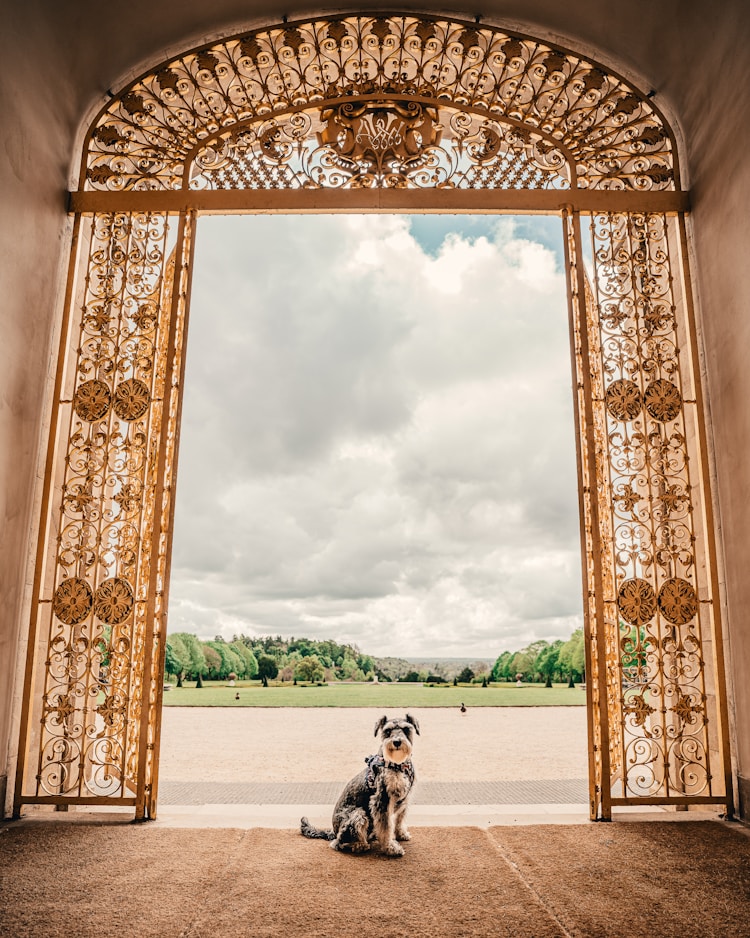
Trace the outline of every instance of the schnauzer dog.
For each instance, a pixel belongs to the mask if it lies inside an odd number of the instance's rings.
[[[372,841],[376,842],[384,855],[391,856],[402,856],[404,852],[398,841],[408,841],[411,837],[404,823],[408,797],[415,780],[415,775],[411,757],[414,733],[420,734],[418,722],[412,715],[406,714],[404,719],[388,719],[385,715],[376,722],[374,736],[380,735],[381,744],[378,753],[365,759],[366,767],[347,784],[333,810],[332,830],[321,830],[311,825],[306,817],[301,818],[301,832],[305,837],[329,840],[331,848],[356,853],[368,851]]]

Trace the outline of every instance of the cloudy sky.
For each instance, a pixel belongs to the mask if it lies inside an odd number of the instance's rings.
[[[539,638],[567,637],[581,622],[581,583],[568,331],[559,219],[426,216],[209,216],[200,219],[189,336],[170,600],[170,631],[187,630],[201,635],[276,634],[338,639],[375,655],[491,657]]]

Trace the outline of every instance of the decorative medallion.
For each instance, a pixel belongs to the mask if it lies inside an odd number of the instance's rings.
[[[120,624],[129,616],[134,604],[134,597],[131,585],[123,578],[115,577],[103,581],[97,590],[94,606],[96,616],[107,624]]]
[[[608,410],[612,416],[621,421],[629,421],[635,418],[640,414],[643,404],[642,395],[636,383],[627,379],[620,379],[613,382],[607,389],[605,395],[605,402]]]
[[[53,611],[56,617],[66,624],[75,625],[85,620],[91,611],[93,603],[93,595],[91,587],[85,579],[78,577],[70,577],[59,584],[55,591],[52,602]]]
[[[633,625],[643,625],[652,619],[656,612],[657,606],[656,596],[652,587],[647,581],[639,578],[633,578],[623,582],[619,589],[617,602],[618,608],[625,621]]]
[[[673,420],[679,415],[682,407],[682,397],[680,391],[673,383],[665,379],[660,379],[651,383],[646,389],[644,396],[646,410],[653,418],[662,422]]]
[[[119,384],[115,392],[114,409],[117,416],[126,421],[133,421],[141,418],[147,411],[150,401],[149,389],[145,383],[137,379],[133,378],[124,381]]]
[[[319,142],[329,147],[338,154],[339,160],[351,166],[353,175],[362,175],[361,185],[373,186],[382,179],[386,187],[401,187],[406,185],[407,168],[420,168],[425,165],[425,155],[428,148],[438,143],[441,133],[436,110],[412,101],[386,101],[380,102],[350,102],[334,108],[324,108],[320,114],[326,126],[318,136]]]
[[[689,582],[681,578],[671,578],[664,582],[659,592],[658,603],[660,612],[670,622],[675,625],[684,625],[694,618],[698,609],[698,602],[694,588]]]
[[[76,413],[82,420],[91,421],[103,418],[109,410],[111,403],[111,392],[105,383],[96,379],[85,382],[79,386],[74,395],[73,404]]]

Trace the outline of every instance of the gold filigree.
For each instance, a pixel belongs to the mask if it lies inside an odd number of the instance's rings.
[[[628,697],[623,707],[623,712],[634,719],[633,721],[636,726],[644,726],[649,716],[656,711],[654,707],[647,703],[642,693]]]
[[[63,502],[65,513],[69,515],[80,515],[87,519],[92,519],[99,509],[99,500],[94,496],[92,484],[88,482],[71,483],[66,489]]]
[[[642,501],[642,497],[633,489],[633,481],[629,480],[627,484],[623,483],[617,489],[615,493],[615,499],[620,510],[626,513],[632,513],[640,502]]]
[[[124,717],[127,711],[126,703],[120,699],[119,695],[111,694],[106,696],[104,702],[96,707],[96,712],[99,713],[107,726],[112,727],[116,726]]]
[[[505,125],[484,115],[470,114],[442,104],[429,107],[408,99],[388,98],[306,110],[221,132],[198,149],[190,169],[190,189],[405,188],[516,189],[565,189],[570,187],[570,168],[563,152],[536,132]]]
[[[125,515],[129,515],[139,507],[141,499],[142,487],[138,481],[133,480],[123,483],[119,491],[113,497],[113,501],[119,505],[122,513]]]
[[[694,695],[679,693],[677,703],[671,709],[680,719],[684,723],[691,724],[695,724],[699,715],[704,716],[705,710],[702,702],[698,703],[694,703]]]
[[[152,800],[166,606],[185,306],[188,293],[193,213],[181,215],[176,239],[157,193],[204,188],[489,188],[623,189],[631,192],[677,188],[672,138],[648,99],[596,64],[563,49],[490,27],[428,16],[333,16],[235,36],[176,57],[114,96],[96,121],[86,145],[83,187],[89,190],[150,190],[160,210],[85,214],[80,219],[81,262],[65,328],[81,341],[66,344],[60,363],[67,385],[56,405],[61,442],[50,475],[55,480],[40,542],[40,605],[53,593],[50,635],[38,641],[34,673],[42,686],[30,719],[37,728],[25,782],[45,796]],[[697,398],[690,356],[691,328],[683,297],[690,293],[670,255],[683,247],[674,216],[624,211],[592,217],[592,251],[582,250],[578,216],[566,214],[584,519],[587,638],[593,749],[592,804],[618,788],[626,798],[661,799],[715,791],[705,756],[713,744],[704,726],[681,727],[689,708],[705,701],[715,727],[716,699],[706,695],[705,626],[711,620],[711,557],[701,508],[702,488],[690,475],[701,436],[694,408],[683,406],[683,397]],[[668,582],[694,579],[707,611],[681,630],[667,617],[686,617],[690,604],[671,595]],[[98,413],[105,395],[68,393],[90,382],[103,382],[118,420],[69,419],[71,412]],[[45,704],[69,696],[77,711],[55,716]],[[95,608],[99,619],[88,628],[63,628]],[[68,597],[62,584],[78,581],[82,594]],[[622,644],[620,616],[630,623],[630,639]],[[588,282],[582,257],[589,256],[593,279]],[[634,699],[633,680],[649,689]],[[666,704],[678,700],[673,718]]]
[[[423,164],[426,151],[440,140],[441,133],[437,110],[425,107],[415,101],[351,102],[332,108],[324,108],[320,114],[325,127],[318,135],[319,142],[329,147],[343,159],[355,164],[368,165],[370,177],[389,176],[393,180],[405,177],[404,168],[410,163]]]
[[[54,704],[47,707],[45,714],[48,717],[57,725],[61,725],[73,715],[76,711],[76,705],[73,697],[69,694],[58,694],[54,699]]]
[[[633,625],[641,625],[650,621],[656,613],[657,607],[657,600],[652,585],[639,577],[623,581],[618,591],[617,605],[620,612],[625,621]]]
[[[712,789],[704,754],[712,748],[705,723],[689,722],[690,711],[685,702],[707,701],[703,627],[694,578],[704,576],[709,562],[699,512],[692,511],[694,487],[690,472],[698,431],[694,412],[685,407],[682,380],[691,367],[682,348],[690,328],[685,307],[674,288],[674,271],[670,257],[675,247],[666,215],[643,213],[601,213],[591,223],[595,301],[590,318],[592,355],[580,368],[588,368],[595,388],[597,372],[610,383],[602,401],[607,416],[605,433],[594,416],[598,493],[610,486],[613,494],[610,505],[600,499],[599,508],[613,522],[610,531],[601,522],[599,528],[603,564],[613,557],[616,604],[621,618],[631,624],[628,638],[612,657],[607,643],[607,692],[613,786],[621,780],[624,796],[642,798],[699,795]],[[647,704],[666,715],[669,700],[678,700],[675,719],[644,720]],[[631,699],[631,685],[649,683],[645,701]],[[707,599],[705,623],[710,622],[711,604]],[[629,423],[642,415],[650,419]]]
[[[126,421],[132,421],[140,419],[147,412],[150,401],[150,393],[147,385],[138,379],[132,378],[120,383],[116,389],[115,394],[113,408],[118,417]]]
[[[136,312],[132,316],[133,323],[138,330],[143,333],[148,333],[152,332],[157,322],[159,314],[158,304],[154,302],[146,302],[138,305]]]
[[[441,17],[397,15],[375,17],[365,15],[321,18],[282,29],[264,29],[233,36],[182,55],[133,83],[109,103],[97,121],[88,143],[84,172],[87,189],[177,189],[189,186],[190,158],[206,141],[233,128],[244,130],[267,121],[313,109],[338,121],[341,106],[372,111],[358,116],[360,144],[366,140],[372,170],[352,174],[364,184],[402,186],[407,161],[436,142],[434,117],[412,127],[398,125],[393,103],[428,114],[428,108],[448,108],[492,119],[482,145],[489,158],[507,129],[532,142],[538,168],[551,153],[548,169],[560,170],[559,158],[574,169],[567,176],[569,186],[592,189],[673,189],[676,185],[671,135],[648,98],[600,66],[570,52],[489,26],[475,26]],[[290,178],[288,166],[279,161],[281,138],[268,128],[257,139],[267,159],[247,164],[243,170],[235,160],[220,182],[218,175],[209,182],[214,187],[286,187]],[[539,188],[542,177],[535,172],[514,180],[513,188]],[[233,140],[227,136],[211,146],[224,153]],[[332,129],[328,142],[336,151],[340,144]],[[387,166],[389,150],[394,154],[397,171]],[[477,187],[492,180],[477,173]],[[317,184],[329,184],[325,172]]]
[[[682,511],[690,502],[689,496],[681,484],[677,483],[670,485],[665,485],[659,493],[659,498],[663,507],[665,516],[669,517],[671,515]]]
[[[698,603],[695,590],[689,582],[681,578],[669,578],[662,586],[659,592],[658,601],[659,610],[668,621],[675,625],[684,625],[693,619],[697,613]]]
[[[132,588],[128,581],[119,577],[104,580],[95,593],[94,610],[97,617],[108,624],[121,624],[130,614],[134,604],[134,597]]]
[[[80,577],[70,577],[59,584],[55,591],[52,603],[53,612],[61,621],[68,625],[75,625],[84,621],[91,612],[93,605],[93,592],[88,582]]]

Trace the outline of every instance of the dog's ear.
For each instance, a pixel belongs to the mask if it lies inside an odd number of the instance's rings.
[[[377,736],[380,731],[386,723],[388,719],[385,715],[376,722],[374,732],[374,736],[378,737]]]
[[[418,720],[412,715],[407,713],[405,717],[406,722],[410,723],[414,728],[417,734],[420,735],[420,730]]]

